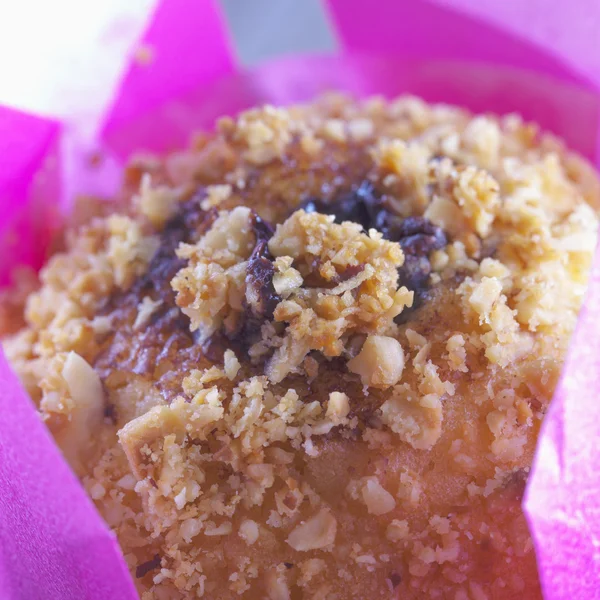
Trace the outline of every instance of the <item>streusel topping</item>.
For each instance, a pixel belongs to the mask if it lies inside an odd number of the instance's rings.
[[[296,600],[386,598],[541,598],[532,545],[520,504],[540,424],[550,401],[583,296],[596,239],[600,185],[591,167],[552,137],[515,117],[473,116],[459,109],[404,97],[388,103],[376,97],[361,103],[330,95],[305,106],[258,108],[219,122],[216,134],[197,135],[190,149],[160,158],[134,157],[111,215],[95,217],[65,237],[65,248],[42,269],[38,290],[26,295],[29,283],[15,289],[0,315],[4,349],[52,433],[120,543],[143,600],[193,598]]]

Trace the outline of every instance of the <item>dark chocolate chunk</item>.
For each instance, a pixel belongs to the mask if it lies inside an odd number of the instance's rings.
[[[245,296],[247,307],[250,317],[263,320],[272,318],[275,307],[282,299],[276,294],[273,284],[273,278],[275,271],[272,257],[268,249],[268,241],[273,234],[273,228],[255,213],[252,213],[253,227],[256,237],[256,244],[248,262],[246,278],[246,292]]]
[[[272,226],[268,222],[264,220],[253,210],[251,215],[252,223],[252,227],[256,237],[256,245],[260,242],[268,242],[273,235],[274,231]]]
[[[431,266],[429,261],[426,256],[417,256],[405,255],[405,261],[402,267],[398,270],[399,274],[399,284],[405,286],[409,289],[415,291],[415,294],[418,295],[425,291],[431,272]]]
[[[397,573],[395,572],[391,572],[388,577],[391,582],[394,589],[398,587],[402,581],[402,577]]]
[[[117,422],[117,419],[116,408],[114,404],[106,403],[104,409],[104,414],[105,418],[109,419],[112,423],[114,426]]]
[[[423,217],[410,217],[403,219],[395,218],[399,221],[393,229],[389,231],[388,239],[395,241],[399,241],[405,253],[416,255],[425,255],[434,250],[444,248],[447,244],[447,238],[442,229],[434,225],[429,221]]]
[[[243,353],[251,344],[255,342],[260,334],[261,327],[266,320],[272,319],[275,308],[281,299],[276,293],[273,284],[273,278],[275,271],[272,257],[268,248],[268,242],[274,233],[271,225],[260,217],[256,212],[252,211],[251,215],[253,231],[255,235],[255,245],[248,261],[245,281],[246,287],[244,302],[245,314],[239,328],[234,332],[216,332],[207,340],[203,340],[202,349],[205,356],[214,362],[222,362],[225,349],[230,347],[237,348]]]
[[[272,318],[274,309],[280,300],[273,286],[273,278],[275,270],[273,263],[268,257],[269,255],[266,241],[260,241],[255,247],[253,252],[248,262],[246,278],[246,291],[245,295],[248,308],[252,316],[259,318],[268,319]]]
[[[422,217],[410,217],[402,221],[395,231],[396,239],[402,248],[405,256],[405,262],[399,270],[399,283],[414,291],[415,295],[412,309],[418,308],[426,298],[429,279],[431,272],[431,265],[428,257],[432,251],[441,249],[447,245],[447,238],[443,230]],[[399,317],[406,319],[406,310]]]
[[[141,564],[136,567],[135,575],[138,579],[143,577],[150,572],[157,569],[161,566],[161,557],[156,553],[152,559]]]

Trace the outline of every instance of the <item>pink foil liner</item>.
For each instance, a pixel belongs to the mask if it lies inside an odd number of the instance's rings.
[[[1,210],[0,231],[0,285],[7,283],[10,265],[14,263],[39,265],[43,260],[55,219],[56,207],[47,199],[57,193],[59,164],[58,142],[61,128],[59,123],[31,116],[0,106],[0,206]]]
[[[597,161],[600,63],[594,36],[600,22],[600,4],[592,0],[565,3],[560,0],[528,0],[517,3],[461,0],[403,3],[390,1],[330,0],[326,4],[346,55],[338,57],[279,60],[249,73],[234,75],[235,65],[227,33],[215,3],[190,0],[164,0],[157,5],[143,41],[154,49],[154,61],[151,67],[123,60],[122,83],[99,128],[101,137],[81,143],[71,125],[0,108],[0,285],[7,282],[14,262],[40,266],[53,231],[74,192],[109,193],[116,186],[123,161],[130,152],[142,148],[161,152],[184,145],[191,130],[211,126],[215,118],[259,102],[286,103],[308,99],[319,92],[338,87],[358,95],[414,93],[431,100],[461,104],[478,111],[517,111],[564,137],[572,147]],[[0,356],[0,533],[0,598],[10,600],[136,598],[135,592],[115,542],[56,449],[4,359]],[[600,462],[600,410],[598,406],[600,361],[600,261],[597,257],[588,294],[563,375],[542,432],[525,504],[534,537],[546,600],[600,598],[600,476],[595,468]],[[101,149],[106,158],[101,169],[87,169],[89,151]],[[402,58],[379,58],[363,54],[386,54]]]

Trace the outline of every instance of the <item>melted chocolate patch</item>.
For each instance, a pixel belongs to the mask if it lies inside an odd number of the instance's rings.
[[[369,182],[365,181],[349,192],[341,194],[332,202],[324,202],[323,200],[312,198],[305,200],[298,208],[303,209],[307,212],[317,212],[334,216],[336,222],[341,223],[345,221],[350,221],[361,224],[365,230],[376,227],[375,222],[378,214],[381,210],[381,200],[375,193],[373,185]]]
[[[174,299],[174,293],[170,286],[170,281],[185,264],[184,260],[177,257],[175,252],[180,243],[190,243],[197,239],[210,228],[218,216],[218,212],[214,208],[207,212],[203,211],[200,207],[198,198],[195,197],[182,204],[178,212],[166,225],[160,236],[160,245],[150,262],[147,272],[136,281],[130,290],[139,294],[152,291],[156,292],[159,298],[169,303]]]
[[[175,252],[180,243],[193,243],[210,228],[217,216],[217,211],[202,211],[197,196],[181,205],[178,212],[166,225],[160,236],[160,245],[149,264],[147,272],[136,280],[130,289],[115,294],[109,298],[101,314],[110,316],[113,324],[113,330],[104,343],[104,348],[95,361],[94,366],[104,381],[116,371],[144,376],[156,381],[156,385],[166,400],[171,400],[180,390],[180,378],[177,374],[177,364],[184,368],[196,368],[203,355],[201,347],[196,343],[189,327],[189,320],[176,305],[174,292],[170,283],[175,274],[185,265],[185,261],[177,257]],[[133,327],[138,311],[138,305],[146,295],[160,302],[145,327],[134,331]]]

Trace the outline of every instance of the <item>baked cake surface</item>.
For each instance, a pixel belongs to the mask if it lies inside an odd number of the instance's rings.
[[[389,103],[377,97],[361,103],[329,95],[303,107],[255,109],[219,122],[216,133],[197,136],[190,149],[160,158],[141,156],[131,160],[119,198],[65,236],[65,247],[42,269],[39,289],[26,295],[23,285],[6,295],[0,325],[5,351],[62,450],[120,543],[142,599],[218,598],[342,600],[372,598],[511,599],[540,597],[533,546],[520,505],[540,425],[552,395],[583,296],[596,238],[599,185],[593,169],[559,142],[516,117],[474,116],[460,109],[403,97]]]

